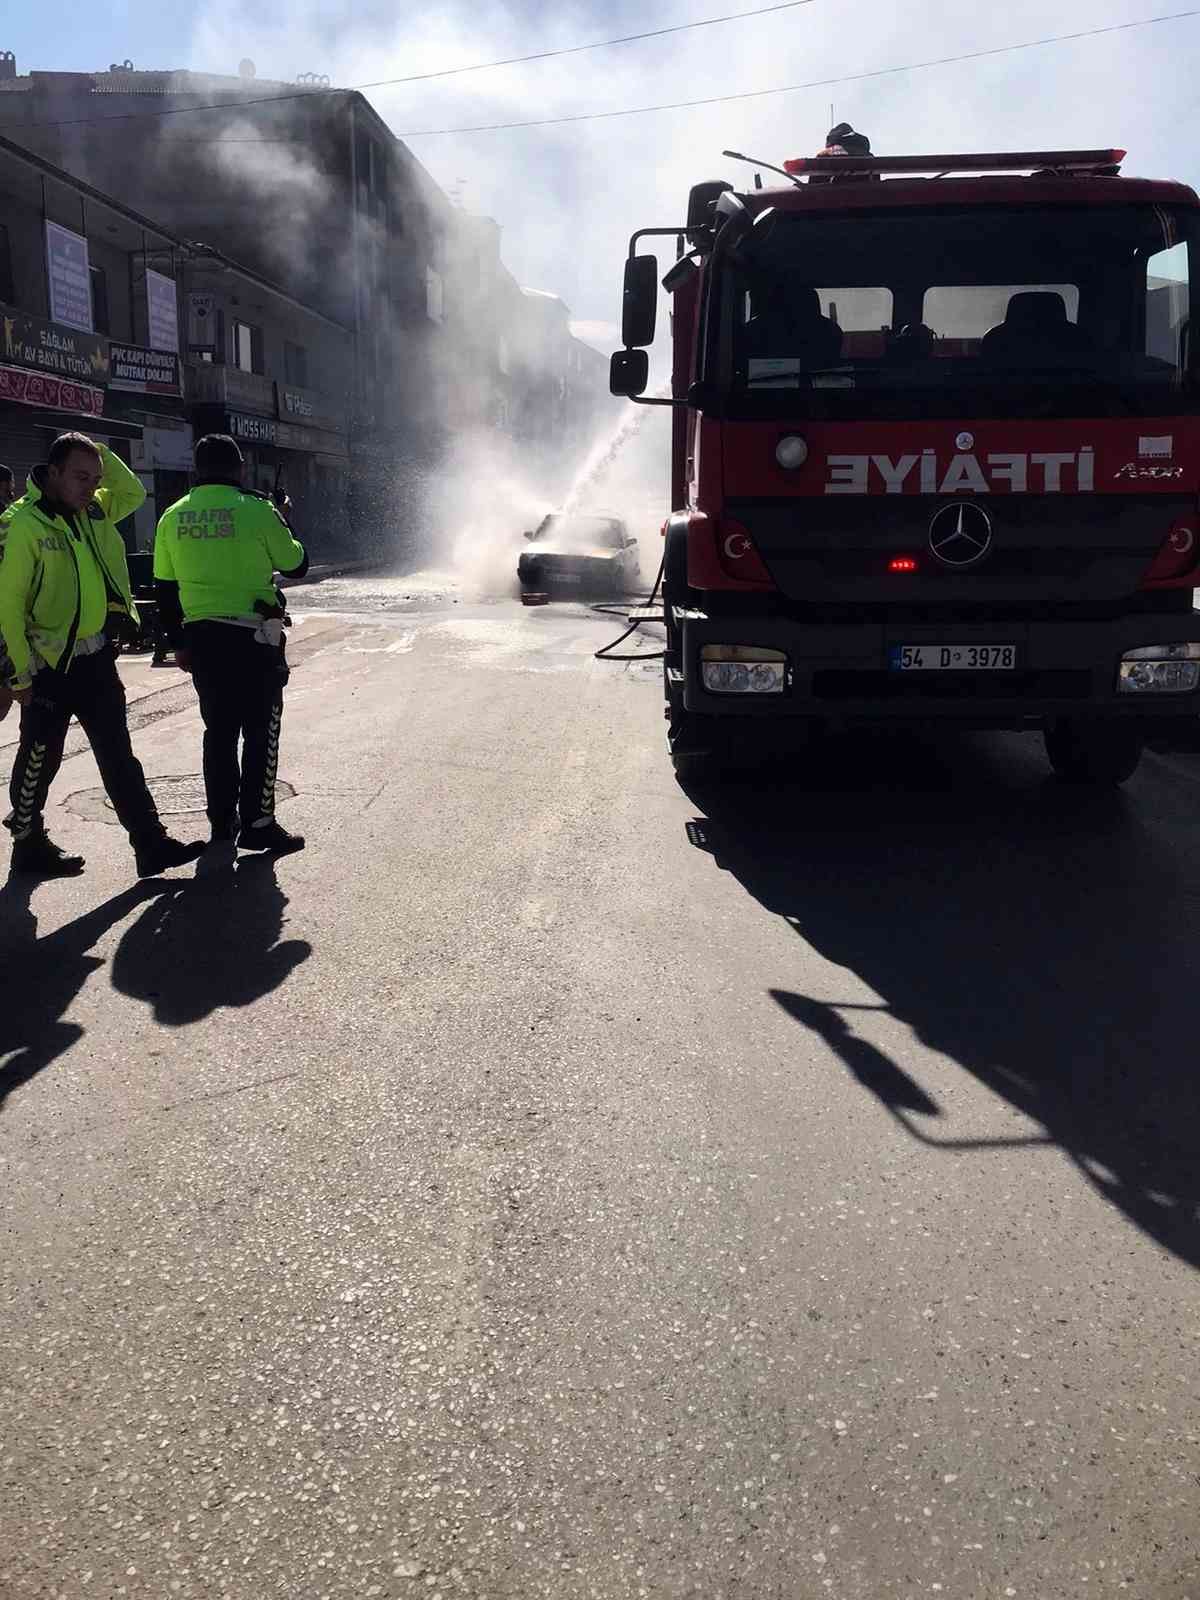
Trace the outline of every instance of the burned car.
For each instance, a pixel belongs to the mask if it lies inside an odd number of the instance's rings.
[[[529,544],[518,560],[518,575],[523,595],[548,594],[557,591],[584,593],[622,593],[637,584],[640,570],[636,539],[629,534],[623,519],[602,513],[554,512],[545,517],[537,529],[524,534]]]

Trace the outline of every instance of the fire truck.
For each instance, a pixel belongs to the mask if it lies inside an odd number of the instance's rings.
[[[754,189],[714,180],[691,188],[685,223],[635,232],[625,267],[622,343],[610,366],[613,393],[673,408],[671,512],[664,528],[665,693],[669,748],[679,769],[785,744],[817,727],[899,722],[1041,731],[1052,769],[1069,782],[1113,786],[1133,774],[1147,740],[1187,740],[1200,708],[1200,617],[1192,603],[1200,577],[1200,433],[1196,350],[1190,334],[1200,282],[1200,200],[1186,185],[1121,176],[1122,150],[911,156],[827,153],[774,166],[726,151],[757,168]],[[661,269],[641,244],[658,234],[675,240],[675,257],[661,283],[671,298],[673,357],[670,389],[648,394]]]

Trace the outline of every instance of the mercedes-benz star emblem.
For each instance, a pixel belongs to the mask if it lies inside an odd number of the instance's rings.
[[[944,506],[931,518],[927,542],[934,556],[945,565],[959,568],[969,566],[981,560],[989,551],[992,541],[992,525],[989,515],[977,503],[965,501]]]

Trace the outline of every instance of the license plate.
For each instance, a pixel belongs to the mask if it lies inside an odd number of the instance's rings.
[[[892,670],[909,671],[955,671],[964,672],[1016,670],[1017,648],[1015,644],[899,644],[889,647],[889,665]]]

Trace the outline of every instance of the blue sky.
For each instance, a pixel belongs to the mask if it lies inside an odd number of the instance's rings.
[[[134,0],[113,0],[105,7],[92,0],[61,0],[54,6],[54,29],[47,29],[45,9],[29,0],[12,0],[0,25],[0,48],[15,52],[19,70],[90,70],[129,58],[141,69],[180,67],[228,71],[244,53],[236,26],[216,37],[204,18],[216,12],[235,17],[237,8]],[[290,76],[319,66],[301,61],[302,52],[292,44],[311,37],[311,29],[293,30],[297,7],[276,3],[254,5],[254,22],[245,33],[246,46],[270,40],[274,45],[259,64],[262,75]],[[335,4],[307,9],[314,15],[324,11],[333,34],[347,27],[335,21],[340,12],[353,15],[352,32],[360,39],[381,39],[390,49],[395,42],[397,7],[392,0],[360,0],[351,7]],[[561,15],[561,8],[532,4],[493,9],[488,16],[488,35],[495,37],[500,20],[517,47],[538,50],[545,17]],[[575,13],[591,21],[595,38],[647,27],[645,6],[635,0],[627,4],[595,5]],[[672,5],[664,23],[709,13]],[[466,43],[477,30],[472,22],[462,28]]]
[[[74,0],[61,0],[54,8],[55,27],[48,29],[43,8],[26,0],[10,0],[0,26],[1,47],[16,53],[19,70],[87,70],[131,57],[139,65],[166,65],[181,61],[190,48],[191,27],[182,16],[172,15],[176,8],[147,4],[140,0],[115,0],[106,7]]]
[[[719,151],[731,145],[776,160],[815,149],[828,124],[829,106],[867,131],[880,151],[1123,145],[1132,153],[1127,170],[1200,182],[1194,101],[1200,18],[1155,27],[842,86],[682,112],[514,132],[410,138],[411,148],[446,188],[463,178],[465,205],[492,215],[502,224],[505,258],[524,282],[561,293],[582,321],[601,325],[616,316],[624,241],[635,226],[675,222],[692,181],[727,173]],[[1163,0],[1010,0],[1002,7],[967,7],[958,0],[928,0],[919,11],[884,0],[813,0],[812,4],[768,17],[542,63],[370,93],[397,133],[713,95],[910,63],[1174,10]],[[129,57],[139,68],[185,67],[232,72],[243,55],[255,60],[261,77],[284,78],[319,70],[343,86],[719,14],[755,0],[668,0],[653,8],[562,0],[555,6],[447,0],[435,9],[398,8],[392,0],[201,1],[197,4],[60,0],[48,29],[45,9],[31,0],[10,0],[0,27],[0,47],[15,51],[20,69],[93,69]]]

